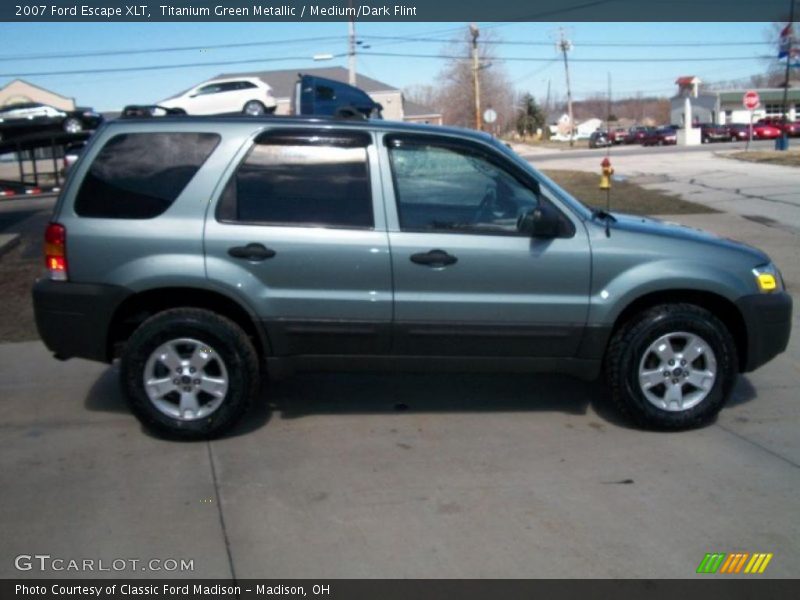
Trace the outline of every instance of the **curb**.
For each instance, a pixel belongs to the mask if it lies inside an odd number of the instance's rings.
[[[0,234],[0,257],[17,246],[20,241],[20,234],[16,233],[10,234]]]

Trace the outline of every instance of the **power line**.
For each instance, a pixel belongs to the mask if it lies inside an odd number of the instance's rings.
[[[68,75],[84,74],[147,71],[177,69],[216,66],[223,66],[243,64],[289,61],[311,60],[310,56],[293,56],[295,57],[256,58],[226,61],[217,61],[194,63],[188,63],[164,65],[155,65],[132,67],[102,68],[41,72],[15,73],[0,73],[0,77],[10,78],[21,77]],[[341,58],[347,54],[334,54],[331,58]]]
[[[581,42],[579,47],[640,47],[644,48],[651,47],[719,47],[767,45],[774,45],[770,41],[742,41],[740,42],[657,42],[646,43],[604,42]],[[454,40],[448,39],[424,37],[392,36],[366,35],[361,37],[372,40],[400,40],[408,42],[429,43],[448,43]],[[549,42],[496,40],[485,40],[481,43],[488,45],[505,45],[549,47],[553,44]]]
[[[126,55],[138,55],[143,54],[177,52],[217,49],[225,49],[266,46],[285,44],[340,40],[341,36],[319,36],[321,37],[298,38],[287,40],[278,40],[208,45],[190,46],[178,46],[157,48],[137,49],[95,50],[69,53],[26,55],[0,56],[0,61],[25,60],[37,60],[79,58]]]
[[[672,62],[725,62],[762,59],[771,59],[771,56],[757,56],[717,57],[704,57],[644,58],[578,58],[570,59],[574,62],[601,63]],[[434,54],[406,53],[371,52],[365,52],[364,54],[375,56],[406,58],[429,58],[463,60],[469,60],[470,56],[462,55]],[[503,61],[536,62],[550,62],[552,58],[520,57],[503,57],[497,59]]]

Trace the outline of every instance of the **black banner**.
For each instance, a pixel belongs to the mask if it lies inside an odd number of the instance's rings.
[[[116,599],[149,598],[189,600],[279,598],[317,598],[327,600],[431,600],[435,599],[482,600],[490,599],[517,600],[545,599],[549,600],[607,598],[618,600],[693,600],[783,599],[797,596],[798,584],[792,580],[734,579],[716,579],[712,578],[685,580],[240,580],[4,580],[0,583],[0,596],[3,600],[29,598],[52,600]]]
[[[492,0],[377,0],[366,2],[362,0],[325,0],[318,2],[303,0],[203,0],[183,1],[160,0],[156,2],[137,0],[51,0],[41,2],[18,0],[0,4],[0,21],[62,22],[77,21],[116,22],[129,21],[209,21],[228,22],[345,21],[352,18],[358,21],[410,22],[417,21],[518,21],[522,22],[543,21],[634,21],[661,22],[742,21],[769,22],[787,20],[789,12],[789,0]]]

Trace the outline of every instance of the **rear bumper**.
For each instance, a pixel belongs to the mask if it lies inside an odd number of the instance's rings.
[[[787,292],[780,293],[751,295],[740,298],[736,303],[744,319],[747,332],[747,359],[745,364],[741,366],[743,372],[753,371],[787,349],[791,331],[792,299]]]
[[[33,285],[33,305],[38,332],[47,347],[60,359],[77,357],[109,363],[111,357],[107,343],[110,323],[116,309],[131,292],[125,288],[117,286],[52,281],[45,279],[40,279]]]

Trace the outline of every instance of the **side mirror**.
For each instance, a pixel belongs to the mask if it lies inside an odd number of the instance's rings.
[[[560,220],[559,213],[552,206],[543,203],[520,217],[517,226],[519,231],[529,234],[533,237],[540,238],[553,238],[558,237],[560,228]]]

